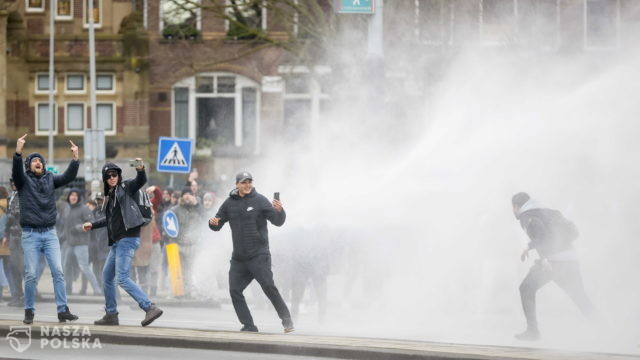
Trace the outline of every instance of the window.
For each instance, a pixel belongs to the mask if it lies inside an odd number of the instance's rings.
[[[174,136],[184,138],[188,137],[189,131],[189,87],[175,87],[174,90]]]
[[[559,0],[538,0],[531,2],[518,2],[518,36],[520,41],[530,47],[548,51],[557,49],[559,42],[559,23],[560,19],[559,14]]]
[[[227,5],[228,19],[226,22],[227,36],[236,39],[252,39],[256,38],[259,32],[266,29],[266,10],[263,5],[263,0],[227,0]]]
[[[449,17],[448,13],[449,7],[447,2],[443,0],[416,0],[416,33],[419,41],[429,44],[442,44],[445,39],[445,24],[448,24]]]
[[[93,1],[93,16],[94,26],[99,29],[102,25],[102,0],[84,0],[83,21],[85,29],[89,26],[89,19],[88,15],[89,7],[89,1]]]
[[[585,0],[584,38],[585,48],[592,49],[617,47],[618,41],[620,19],[620,0]]]
[[[37,73],[36,76],[35,93],[38,94],[47,94],[49,90],[49,78],[48,73]],[[57,86],[57,80],[55,75],[53,79],[54,81],[54,93],[56,92]]]
[[[45,5],[44,0],[26,0],[26,11],[29,12],[44,12],[45,10]]]
[[[217,156],[236,156],[240,154],[246,154],[258,151],[259,135],[258,131],[260,94],[259,85],[252,80],[232,73],[203,73],[196,76],[187,78],[173,85],[173,93],[172,120],[173,128],[172,136],[196,138],[199,149],[210,149],[215,152]]]
[[[96,93],[106,93],[111,94],[115,93],[115,74],[96,74]]]
[[[73,20],[73,0],[55,0],[55,20]]]
[[[115,135],[116,131],[115,126],[115,105],[112,103],[97,103],[96,110],[96,115],[97,119],[96,124],[96,128],[105,130],[105,134],[111,135]]]
[[[85,78],[84,74],[67,74],[65,84],[66,84],[65,93],[76,93],[80,94],[85,93]]]
[[[481,10],[480,14],[481,34],[485,42],[500,44],[506,44],[513,41],[516,33],[516,6],[514,0],[481,0]]]
[[[48,135],[50,127],[51,121],[49,109],[49,104],[45,102],[36,103],[35,113],[36,119],[36,135]],[[54,111],[54,126],[53,131],[57,135],[57,105],[54,104],[54,108],[56,111]]]
[[[330,68],[318,66],[314,68],[313,73],[309,68],[302,66],[280,66],[278,69],[283,75],[285,83],[285,92],[283,98],[283,122],[285,131],[284,136],[288,143],[304,147],[308,145],[308,137],[311,133],[319,124],[322,114],[328,111],[330,104],[329,96],[326,92],[327,82],[327,74],[331,72]]]
[[[198,0],[161,0],[160,12],[161,12],[160,30],[164,38],[171,39],[188,39],[197,37],[200,27],[200,8],[197,4]]]
[[[82,134],[85,128],[86,120],[86,108],[84,103],[66,103],[66,112],[65,117],[66,123],[65,134]]]

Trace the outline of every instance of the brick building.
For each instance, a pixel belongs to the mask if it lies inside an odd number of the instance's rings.
[[[340,80],[334,65],[302,66],[278,47],[250,47],[231,22],[202,9],[176,10],[162,0],[93,0],[95,5],[97,72],[97,120],[90,119],[86,0],[54,0],[56,35],[55,152],[60,164],[66,164],[68,154],[65,138],[82,143],[82,131],[91,125],[104,128],[107,134],[107,157],[124,160],[142,154],[155,169],[157,139],[160,135],[196,138],[195,166],[210,179],[231,173],[249,159],[267,153],[272,144],[293,141],[294,135],[314,129],[333,98],[321,78]],[[621,44],[638,43],[640,31],[640,8],[635,0],[386,0],[384,13],[386,68],[384,82],[405,84],[406,96],[422,99],[437,78],[439,71],[459,48],[471,40],[493,49],[505,48],[539,52],[582,52],[593,58],[611,56]],[[1,166],[6,170],[16,137],[26,132],[33,134],[28,141],[29,150],[46,152],[48,128],[48,68],[49,0],[6,0],[0,14],[0,50],[0,141],[0,158],[6,159]],[[276,38],[298,35],[299,29],[263,8],[247,6],[242,11],[252,26]],[[361,39],[367,34],[363,15],[338,15],[343,30],[356,31],[355,45],[348,48],[362,58],[366,49]],[[9,172],[3,169],[0,180],[5,182]]]

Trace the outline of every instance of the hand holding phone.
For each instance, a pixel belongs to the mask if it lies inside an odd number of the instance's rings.
[[[279,192],[275,192],[274,195],[274,199],[276,200],[280,200],[280,194]]]

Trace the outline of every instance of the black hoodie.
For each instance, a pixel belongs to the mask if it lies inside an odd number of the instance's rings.
[[[231,191],[230,195],[221,206],[216,216],[220,219],[218,226],[209,226],[212,230],[219,231],[226,222],[230,222],[233,242],[233,249],[232,258],[235,260],[248,260],[258,255],[265,254],[270,255],[268,238],[267,219],[275,226],[281,226],[284,224],[286,217],[285,211],[277,212],[273,207],[270,201],[264,196],[256,192],[255,187],[251,193],[243,197],[240,197],[237,189]]]
[[[19,193],[19,202],[21,211],[20,224],[23,227],[40,228],[52,227],[55,225],[57,212],[55,194],[54,190],[71,182],[75,179],[79,168],[79,160],[72,160],[66,171],[60,175],[54,175],[46,170],[46,163],[43,156],[37,153],[32,153],[23,162],[21,154],[15,153],[13,157],[12,178]],[[30,161],[36,157],[40,158],[43,165],[43,174],[39,176],[35,175],[30,169]]]

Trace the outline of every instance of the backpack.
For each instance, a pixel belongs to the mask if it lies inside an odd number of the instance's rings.
[[[144,226],[150,223],[152,219],[152,205],[149,197],[147,193],[140,188],[134,198],[135,199],[141,214],[144,220]]]

